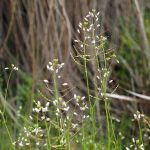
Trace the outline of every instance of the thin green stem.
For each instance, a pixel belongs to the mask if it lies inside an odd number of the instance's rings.
[[[5,94],[4,98],[6,101],[7,97],[8,91],[10,80],[13,70],[12,68],[8,78],[6,86]],[[3,113],[5,113],[5,104],[3,108]]]
[[[4,117],[4,115],[5,114],[1,113],[4,125],[8,134],[9,138],[14,150],[15,150],[15,147],[13,146],[13,142],[11,137],[10,132],[7,126],[6,121]]]
[[[138,124],[140,137],[140,141],[143,145],[143,141],[142,130],[140,120],[138,120]]]

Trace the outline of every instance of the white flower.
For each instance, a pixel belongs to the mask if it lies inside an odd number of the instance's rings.
[[[98,16],[100,13],[99,11],[96,15]]]
[[[49,61],[49,65],[51,66],[52,64],[53,63]]]
[[[87,108],[84,107],[80,107],[80,110],[83,111]]]
[[[91,23],[90,28],[93,27],[93,23],[92,25]]]
[[[78,42],[78,40],[74,40],[74,42]]]
[[[40,128],[36,128],[33,130],[31,131],[37,135],[39,133],[40,129]]]
[[[103,36],[101,36],[101,40],[103,41],[107,40],[107,38]]]
[[[55,100],[54,99],[53,103],[56,107],[57,101],[58,100]]]
[[[83,116],[84,120],[86,117],[84,114]]]
[[[24,146],[22,142],[22,140],[19,144],[19,146],[23,147]]]
[[[14,67],[14,64],[11,64],[12,67]]]
[[[81,30],[77,29],[77,32],[80,33],[80,31]]]
[[[89,118],[89,115],[87,115],[86,118]]]
[[[84,96],[80,99],[83,100],[85,99],[85,96]]]
[[[86,18],[90,17],[89,13],[86,17]]]
[[[17,71],[18,71],[18,67],[14,67],[13,69]]]
[[[46,105],[46,107],[49,107],[49,104],[51,103],[47,102]]]
[[[53,66],[51,66],[47,65],[47,69],[51,71],[55,71],[54,70]]]
[[[16,143],[17,142],[13,142],[12,145],[15,145]]]
[[[65,65],[65,63],[61,63],[60,65],[61,67]]]
[[[100,27],[100,24],[98,24],[97,27]]]
[[[69,84],[67,83],[63,83],[62,86],[67,86]]]
[[[49,81],[45,79],[42,81],[45,83],[49,83]]]
[[[39,101],[38,100],[37,104],[40,108],[41,105],[41,102]]]
[[[59,80],[61,77],[62,76],[58,76]]]
[[[85,17],[84,20],[87,21],[89,20]]]
[[[83,44],[79,45],[82,47],[80,48],[83,48]]]
[[[58,112],[59,114],[60,111],[57,107],[56,112]]]
[[[135,138],[132,138],[132,142],[135,143]]]
[[[79,125],[77,124],[72,124],[73,129],[77,127]]]
[[[46,118],[46,121],[50,121],[50,118]]]
[[[113,81],[114,80],[110,80],[109,83],[112,83]]]
[[[79,27],[82,28],[82,23],[79,23]]]
[[[74,115],[77,116],[77,114],[78,113],[74,112]]]
[[[36,108],[33,110],[38,113],[40,112],[40,109]]]
[[[42,116],[41,119],[44,120],[45,118],[45,116]]]
[[[64,107],[64,111],[68,111],[70,107],[69,106],[65,108]]]
[[[66,106],[66,102],[64,100],[62,103],[63,106]]]
[[[44,108],[42,108],[42,112],[47,112],[48,110],[48,108],[46,107]]]
[[[91,12],[89,12],[89,15],[92,17],[94,17],[94,14]]]
[[[91,42],[94,44],[97,42],[94,40]]]
[[[138,147],[142,150],[144,150],[144,145],[142,144]]]
[[[76,93],[75,95],[74,93],[74,99],[78,98],[77,97]]]
[[[58,73],[59,69],[56,69],[56,73]]]
[[[98,75],[97,78],[98,79],[100,79]]]
[[[33,120],[33,118],[30,114],[29,118],[32,120]]]

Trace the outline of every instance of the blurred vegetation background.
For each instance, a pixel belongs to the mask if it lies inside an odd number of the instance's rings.
[[[112,62],[110,66],[111,72],[110,79],[114,80],[113,84],[108,86],[109,90],[108,93],[110,93],[118,86],[115,93],[119,95],[124,95],[129,97],[134,100],[131,102],[125,97],[118,97],[113,99],[112,104],[112,111],[118,115],[126,111],[132,112],[136,109],[141,110],[148,114],[150,113],[149,104],[149,99],[144,97],[146,95],[150,95],[150,24],[150,0],[68,0],[0,0],[0,82],[0,88],[4,91],[6,87],[6,83],[9,76],[9,71],[4,69],[6,67],[13,63],[19,68],[19,72],[11,77],[7,100],[12,107],[17,108],[20,104],[24,106],[24,111],[30,111],[27,107],[32,109],[32,100],[34,97],[37,89],[41,87],[43,78],[51,81],[49,74],[46,70],[46,64],[54,58],[58,58],[60,63],[64,62],[66,65],[63,70],[63,76],[61,82],[68,82],[70,87],[76,87],[71,92],[85,95],[87,91],[85,82],[82,78],[82,71],[78,66],[73,63],[70,53],[74,51],[73,42],[74,39],[82,39],[82,35],[80,38],[76,31],[78,24],[93,7],[96,11],[100,11],[101,34],[106,36],[108,39],[108,48],[114,49],[120,63]],[[92,82],[94,74],[91,66],[89,69],[91,73],[90,77],[92,89]],[[135,94],[141,94],[140,96]]]

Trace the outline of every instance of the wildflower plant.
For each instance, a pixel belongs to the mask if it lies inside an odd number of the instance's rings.
[[[110,149],[112,144],[110,142],[113,137],[114,141],[114,144],[116,139],[113,126],[112,120],[109,109],[109,104],[108,99],[106,95],[107,91],[107,84],[108,82],[112,82],[112,80],[108,81],[109,79],[110,74],[109,67],[112,58],[118,62],[115,55],[113,50],[111,49],[106,49],[107,39],[107,37],[103,36],[101,33],[101,26],[99,23],[99,18],[100,13],[98,11],[98,13],[93,9],[92,11],[88,13],[88,15],[84,18],[82,23],[79,23],[79,27],[76,31],[81,35],[83,40],[74,40],[75,44],[75,46],[76,54],[72,54],[72,57],[77,64],[78,64],[80,68],[84,73],[84,77],[86,82],[87,94],[89,105],[89,111],[91,118],[92,121],[87,124],[91,124],[93,139],[92,137],[93,143],[96,139],[97,131],[97,125],[101,126],[100,104],[100,100],[104,101],[105,105],[106,120],[107,124],[108,145],[108,149]],[[93,74],[92,79],[90,78],[91,74]],[[97,123],[96,119],[97,121],[98,119],[98,125]],[[117,147],[117,145],[114,146]]]
[[[144,114],[138,111],[137,112],[133,114],[133,118],[135,118],[131,120],[135,122],[134,123],[138,126],[139,131],[138,129],[139,132],[135,133],[139,135],[138,136],[136,135],[134,136],[139,137],[137,140],[132,140],[132,144],[130,144],[130,147],[136,147],[140,149],[146,149],[147,145],[148,146],[150,142],[149,138],[150,140],[150,118]]]
[[[53,81],[53,89],[49,89],[52,87],[49,87],[50,82],[46,79],[43,80],[46,86],[47,90],[51,92],[53,96],[49,98],[45,96],[39,91],[42,99],[38,101],[34,100],[34,106],[32,110],[32,112],[29,116],[27,120],[30,120],[23,129],[22,133],[19,134],[19,138],[15,141],[12,143],[16,146],[24,148],[31,148],[31,149],[35,147],[46,149],[55,148],[69,148],[71,140],[77,132],[79,132],[82,122],[89,118],[88,111],[88,105],[85,101],[86,97],[85,96],[81,96],[74,94],[72,98],[67,101],[62,97],[64,96],[60,94],[59,86],[63,86],[65,89],[68,84],[69,83],[63,83],[59,85],[60,71],[64,65],[64,63],[59,64],[57,59],[54,59],[53,62],[48,62],[47,69],[50,73],[52,75]],[[74,103],[74,107],[72,106],[72,102]]]
[[[49,73],[49,79],[43,79],[43,81],[47,95],[39,90],[39,98],[34,100],[32,111],[27,118],[21,115],[22,106],[17,112],[17,118],[23,118],[24,124],[18,131],[19,133],[17,138],[13,140],[12,139],[8,129],[4,115],[2,115],[9,137],[14,149],[39,149],[41,150],[60,149],[72,150],[75,143],[75,147],[79,147],[84,150],[91,149],[95,150],[100,149],[106,149],[110,150],[112,149],[119,150],[126,137],[124,134],[115,128],[115,120],[118,124],[122,121],[111,116],[109,100],[107,96],[107,85],[113,82],[110,78],[110,66],[112,58],[118,62],[112,49],[107,48],[107,37],[101,34],[101,25],[99,19],[100,13],[92,9],[79,25],[77,31],[82,40],[74,40],[74,50],[71,54],[72,58],[82,74],[82,79],[85,83],[86,91],[83,96],[76,93],[72,94],[72,90],[68,82],[63,82],[62,75],[62,70],[65,66],[65,63],[60,63],[58,59],[54,59],[47,64],[46,68]],[[132,138],[128,145],[124,145],[123,148],[127,150],[132,149],[144,149],[144,141],[143,134],[147,137],[150,131],[143,131],[143,127],[140,125],[142,120],[146,125],[150,127],[149,118],[138,112],[134,115],[134,120],[138,122],[139,131],[139,139]],[[13,65],[4,69],[18,70],[18,68]],[[102,113],[101,115],[102,110],[105,110],[104,116],[105,123],[103,122]],[[67,94],[73,95],[70,98],[66,97]],[[7,86],[8,87],[10,78],[9,78]],[[6,100],[7,93],[6,92],[5,98]],[[4,114],[1,110],[0,114]],[[115,135],[117,131],[119,135]]]
[[[65,65],[64,63],[59,63],[58,59],[54,59],[52,62],[48,62],[46,67],[50,74],[52,79],[52,83],[47,79],[43,80],[47,90],[51,93],[51,97],[47,97],[40,92],[42,98],[38,101],[34,100],[34,106],[31,113],[29,117],[29,121],[23,129],[23,132],[19,134],[19,137],[13,144],[19,147],[27,147],[31,149],[35,147],[40,148],[46,149],[57,148],[62,148],[71,149],[71,143],[74,138],[77,143],[79,138],[82,142],[82,146],[86,149],[85,145],[88,145],[92,148],[96,149],[98,146],[92,142],[99,139],[97,129],[101,128],[99,123],[97,123],[97,116],[100,120],[100,110],[99,105],[100,99],[105,100],[105,106],[107,122],[108,145],[108,149],[112,148],[111,147],[111,137],[110,132],[113,131],[112,122],[109,111],[109,104],[106,95],[108,78],[109,76],[109,60],[114,57],[115,58],[114,52],[111,50],[105,50],[105,45],[107,41],[106,37],[100,34],[100,30],[99,17],[100,13],[93,10],[83,19],[85,20],[81,23],[79,23],[79,27],[77,30],[78,33],[82,35],[83,40],[75,40],[75,50],[77,54],[76,56],[72,55],[75,62],[79,65],[81,70],[83,70],[87,91],[87,95],[81,96],[74,94],[71,99],[66,100],[64,95],[61,94],[60,87],[62,86],[64,90],[69,92],[69,84],[66,82],[61,83],[61,71]],[[90,66],[94,73],[94,77],[91,82],[89,77],[90,75]],[[92,129],[88,132],[87,128]],[[92,92],[92,88],[94,88],[94,92]]]

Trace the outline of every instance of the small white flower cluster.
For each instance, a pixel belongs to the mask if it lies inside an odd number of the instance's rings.
[[[145,144],[140,144],[139,140],[137,140],[134,138],[132,138],[131,142],[133,143],[131,144],[125,148],[127,149],[125,150],[145,150],[144,145]]]
[[[53,62],[48,61],[50,62],[47,64],[47,69],[50,71],[55,71],[53,72],[58,73],[60,69],[64,66],[64,63],[59,64],[58,61],[58,59],[54,59]]]
[[[143,133],[144,137],[143,139],[148,140],[150,140],[150,129],[145,128],[147,129],[146,130],[144,134]]]
[[[102,68],[103,76],[105,78],[107,78],[109,76],[110,72],[107,68]]]
[[[119,134],[118,134],[121,140],[124,140],[125,138],[125,137],[120,131]]]
[[[95,35],[95,37],[92,36],[94,31],[95,33],[97,29],[98,30],[100,26],[99,22],[98,24],[99,18],[99,16],[100,12],[96,13],[96,12],[93,8],[92,11],[89,12],[87,16],[83,19],[83,22],[80,22],[78,26],[80,27],[77,30],[78,33],[80,34],[82,31],[83,33],[84,42],[79,40],[74,40],[74,42],[79,44],[81,49],[80,49],[81,51],[84,47],[85,46],[97,45],[95,44],[101,41],[99,40],[105,40],[106,38],[102,36],[99,37],[98,35]]]
[[[11,64],[11,67],[6,67],[5,70],[9,70],[9,69],[13,70],[18,71],[18,67],[17,67],[13,64]]]
[[[20,117],[21,115],[22,106],[19,106],[19,109],[17,111],[17,116]]]
[[[138,111],[134,114],[133,115],[135,120],[139,121],[140,120],[143,118],[144,118],[144,114],[142,114]]]
[[[42,124],[49,123],[50,119],[48,116],[49,106],[50,106],[50,102],[48,102],[43,106],[41,102],[39,101],[35,102],[33,103],[35,103],[35,107],[32,109],[32,113],[29,117],[29,118],[32,123],[33,124],[26,127],[25,125],[22,132],[23,133],[20,133],[17,141],[12,144],[14,145],[18,145],[20,147],[36,147],[36,146],[40,147],[44,145],[45,146],[47,146],[45,134],[46,130],[46,126],[45,128]]]
[[[106,41],[107,39],[107,38],[101,35],[100,37],[101,41]]]
[[[102,70],[98,69],[98,75],[96,77],[98,81],[100,81],[101,84],[104,80],[105,79],[107,79],[109,77],[110,73],[110,71],[106,68],[104,68],[100,69]],[[108,80],[108,83],[112,83],[113,81],[114,80],[110,80],[109,82]],[[98,88],[99,91],[102,89]]]
[[[74,97],[73,97],[75,101],[76,107],[76,109],[79,109],[80,113],[80,115],[81,119],[85,119],[89,118],[89,115],[85,115],[87,114],[88,107],[84,100],[85,98],[85,96],[82,97],[75,94],[74,93]],[[77,116],[77,113],[74,112],[74,115]]]
[[[37,126],[35,127],[31,127],[27,128],[25,127],[23,128],[23,132],[19,134],[18,140],[12,143],[14,145],[21,147],[36,147],[36,146],[40,147],[47,146],[47,144],[45,140],[44,139],[46,138],[43,138],[44,136],[45,131],[42,129],[40,129],[42,128]],[[37,140],[34,140],[35,139]]]
[[[99,23],[99,18],[100,12],[96,13],[96,12],[93,8],[92,11],[89,12],[87,16],[83,19],[83,22],[80,22],[78,26],[77,32],[80,34],[81,32],[83,35],[83,40],[74,40],[75,44],[76,42],[78,46],[75,48],[80,51],[84,51],[89,48],[94,48],[97,52],[101,49],[102,45],[104,45],[106,42],[107,38],[105,36],[101,35],[100,34],[100,29],[101,25]]]
[[[81,30],[85,32],[90,32],[94,30],[95,30],[95,25],[97,28],[100,27],[100,24],[98,24],[99,16],[100,12],[96,13],[97,12],[93,9],[94,10],[90,11],[84,19],[82,23],[80,21],[79,25],[79,29],[78,27],[77,31],[80,35],[81,31]],[[85,38],[89,39],[91,37],[89,36]],[[94,23],[91,23],[91,20],[94,20],[94,22],[92,21]]]
[[[59,74],[60,70],[62,69],[65,64],[63,63],[59,64],[58,61],[58,59],[54,59],[51,63],[51,61],[49,61],[46,67],[47,69],[48,70],[54,73],[56,73],[57,78],[60,79],[61,77]],[[43,82],[47,84],[50,82],[46,79],[44,79]],[[67,83],[64,83],[63,86],[66,86]]]
[[[65,83],[62,84],[62,86],[67,86],[69,84],[65,82]]]
[[[50,102],[48,102],[44,105],[46,106],[42,106],[41,102],[39,101],[36,102],[38,103],[35,102],[36,105],[37,106],[32,109],[33,113],[37,113],[35,114],[39,116],[39,119],[47,121],[50,121],[50,118],[46,116],[46,114],[49,110],[49,108]],[[30,117],[31,121],[33,118],[31,115]]]
[[[121,122],[119,118],[112,116],[112,120],[114,120],[116,122],[120,123]]]
[[[69,129],[71,132],[71,130],[75,130],[79,129],[79,124],[84,120],[90,117],[87,114],[88,107],[86,103],[84,102],[85,98],[85,96],[81,97],[75,94],[74,94],[73,98],[67,102],[62,99],[62,97],[59,97],[57,101],[56,99],[52,102],[53,106],[52,107],[54,111],[55,109],[55,113],[54,113],[59,121],[62,125],[60,129],[61,132],[65,132],[64,131]],[[72,104],[76,104],[75,105],[72,109]]]
[[[79,127],[78,124],[84,120],[90,117],[89,116],[88,114],[87,116],[88,112],[88,107],[86,103],[85,102],[85,96],[82,96],[82,97],[75,94],[74,94],[73,98],[70,102],[69,100],[70,104],[68,102],[66,103],[65,101],[61,101],[62,104],[61,107],[62,105],[61,109],[65,112],[66,116],[66,118],[65,119],[70,122],[71,122],[72,129],[75,129]],[[76,108],[70,108],[71,103],[74,103],[75,105],[74,107]]]

